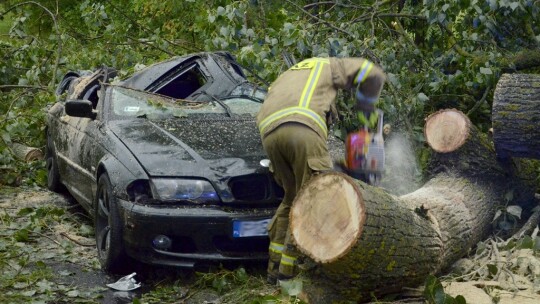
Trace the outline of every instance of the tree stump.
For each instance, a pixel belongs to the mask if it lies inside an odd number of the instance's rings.
[[[495,90],[492,111],[493,137],[497,154],[500,158],[519,157],[540,159],[540,75],[518,74],[503,74],[499,80]]]
[[[330,172],[318,175],[311,179],[297,195],[290,213],[291,232],[299,250],[314,261],[316,266],[303,272],[304,292],[309,303],[360,302],[387,294],[401,291],[403,287],[418,287],[428,275],[438,273],[466,254],[468,250],[489,233],[496,206],[504,203],[504,194],[513,189],[520,191],[515,200],[533,200],[535,185],[521,182],[514,174],[519,172],[497,163],[493,147],[486,137],[480,134],[464,114],[456,110],[444,110],[436,113],[427,118],[425,129],[426,139],[435,151],[429,165],[432,178],[421,188],[411,193],[397,197],[387,193],[384,189],[373,187],[337,172]],[[516,182],[509,182],[508,178],[517,178]]]

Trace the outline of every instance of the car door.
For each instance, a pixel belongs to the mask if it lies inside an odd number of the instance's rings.
[[[91,208],[94,197],[94,191],[96,183],[95,172],[91,163],[89,155],[90,147],[94,146],[95,140],[93,135],[96,131],[97,127],[97,123],[94,119],[81,117],[71,117],[65,114],[60,120],[65,122],[64,135],[66,143],[62,147],[61,151],[58,151],[59,157],[63,162],[63,179],[64,183],[72,195],[87,209]],[[96,108],[99,98],[98,93],[100,89],[99,81],[102,76],[100,69],[91,75],[86,77],[78,82],[73,89],[73,91],[68,97],[68,99],[88,100],[92,102],[94,109]]]

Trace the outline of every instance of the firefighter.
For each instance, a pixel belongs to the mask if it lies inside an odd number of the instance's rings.
[[[263,146],[271,162],[270,168],[276,181],[284,190],[284,197],[268,227],[270,242],[269,250],[268,281],[274,283],[278,280],[286,280],[297,276],[300,254],[293,244],[289,228],[289,212],[295,196],[305,182],[314,174],[334,168],[327,147],[328,127],[337,119],[336,96],[339,89],[355,89],[356,108],[359,112],[369,113],[373,110],[386,78],[382,70],[371,61],[361,58],[311,58],[298,63],[279,76],[271,86],[257,118],[257,124],[261,135]]]

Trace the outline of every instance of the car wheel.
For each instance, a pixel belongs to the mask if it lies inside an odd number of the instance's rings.
[[[47,136],[46,157],[47,179],[47,188],[52,191],[56,192],[60,192],[64,189],[60,179],[59,171],[55,152],[54,147],[52,140],[48,134]]]
[[[126,264],[126,256],[124,252],[123,240],[122,236],[123,226],[119,214],[118,207],[112,192],[112,188],[110,180],[107,174],[102,174],[99,178],[98,183],[95,207],[95,232],[98,256],[102,269],[107,272],[115,273],[119,273],[124,271]]]

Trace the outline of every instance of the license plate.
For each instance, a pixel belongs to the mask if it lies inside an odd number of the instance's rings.
[[[233,237],[236,238],[249,237],[260,236],[264,236],[268,235],[267,227],[271,219],[262,219],[264,220],[249,221],[239,220],[233,221]]]

